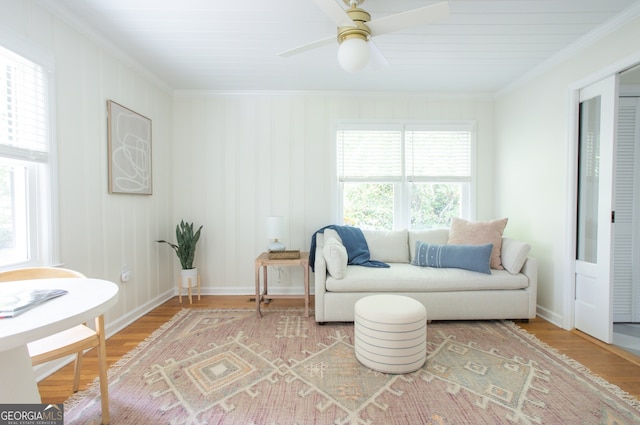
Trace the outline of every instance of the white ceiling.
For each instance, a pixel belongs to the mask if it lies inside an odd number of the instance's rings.
[[[376,43],[391,64],[382,70],[366,70],[356,74],[347,73],[340,68],[336,60],[337,43],[287,58],[278,57],[278,53],[337,33],[335,25],[312,0],[40,0],[46,7],[60,17],[116,48],[151,72],[173,90],[406,91],[458,93],[492,93],[508,86],[544,63],[632,15],[639,14],[640,0],[449,0],[450,17],[444,21],[374,38]],[[438,1],[408,0],[366,0],[362,6],[374,19],[432,4]]]

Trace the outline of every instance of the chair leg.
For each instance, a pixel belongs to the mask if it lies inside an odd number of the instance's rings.
[[[99,374],[99,379],[101,398],[102,422],[103,425],[108,425],[110,422],[108,387],[106,353],[106,345],[104,335],[104,318],[101,314],[96,320],[96,328],[99,340],[98,350]]]
[[[83,352],[84,351],[81,351],[76,354],[76,358],[74,364],[74,372],[73,387],[73,391],[74,393],[78,391],[79,387],[80,377],[80,372],[82,364]]]

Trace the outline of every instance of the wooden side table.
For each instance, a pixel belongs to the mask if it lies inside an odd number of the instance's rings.
[[[260,303],[266,299],[304,298],[305,302],[305,315],[309,317],[309,303],[310,299],[309,288],[309,252],[300,252],[300,258],[296,259],[269,259],[268,252],[264,252],[255,259],[255,283],[257,316],[261,318]],[[302,266],[304,273],[304,295],[276,295],[268,294],[267,266]],[[263,287],[261,292],[260,275],[260,271],[261,267],[263,272]]]

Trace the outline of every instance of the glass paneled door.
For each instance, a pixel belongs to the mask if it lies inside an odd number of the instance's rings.
[[[617,74],[599,82],[580,91],[578,146],[578,193],[576,241],[575,284],[575,327],[596,338],[608,343],[612,342],[613,335],[611,262],[612,228],[615,214],[612,210],[615,131],[615,125],[617,94]]]

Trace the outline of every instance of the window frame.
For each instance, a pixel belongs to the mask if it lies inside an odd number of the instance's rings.
[[[393,229],[411,229],[410,192],[410,183],[464,183],[462,196],[464,200],[460,219],[475,220],[477,208],[477,124],[475,120],[436,120],[438,121],[374,122],[340,122],[336,124],[334,133],[332,162],[335,199],[335,222],[344,223],[344,182],[381,183],[392,183],[394,187],[394,208]],[[406,156],[406,135],[407,131],[464,131],[470,133],[470,151],[469,180],[461,178],[415,177],[410,181],[407,175]],[[402,171],[400,177],[384,178],[341,178],[339,174],[340,164],[338,164],[338,132],[343,131],[360,131],[397,130],[401,132],[401,143]]]
[[[41,67],[44,74],[43,81],[46,85],[47,107],[46,120],[48,147],[48,154],[44,155],[38,154],[29,156],[24,149],[0,146],[0,157],[25,164],[27,171],[27,191],[25,195],[29,212],[27,219],[28,235],[27,239],[28,247],[28,260],[4,264],[0,263],[0,270],[20,267],[60,265],[59,257],[60,247],[59,239],[58,200],[58,179],[55,107],[56,103],[55,86],[55,63],[54,56],[51,52],[11,31],[0,28],[0,46]]]

